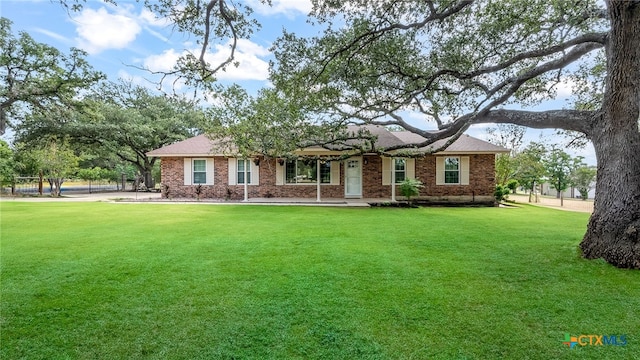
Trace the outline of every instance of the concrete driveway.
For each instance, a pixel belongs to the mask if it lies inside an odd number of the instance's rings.
[[[592,213],[594,206],[593,200],[588,200],[584,201],[580,199],[575,199],[567,198],[563,199],[563,205],[561,206],[559,199],[551,197],[541,196],[538,198],[538,202],[528,202],[529,196],[525,194],[509,194],[508,199],[516,202],[517,203],[522,203],[558,209],[563,210]]]

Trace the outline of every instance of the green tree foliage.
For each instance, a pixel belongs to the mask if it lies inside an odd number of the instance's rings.
[[[93,167],[91,168],[80,168],[76,173],[76,177],[80,179],[88,182],[89,186],[90,193],[92,190],[91,185],[92,187],[93,182],[102,181],[111,181],[118,178],[113,170],[105,169],[98,167]]]
[[[505,185],[516,176],[517,170],[517,162],[516,157],[510,154],[499,154],[496,156],[495,167],[496,179],[496,183],[501,185]]]
[[[0,140],[0,187],[10,185],[14,182],[15,174],[15,170],[14,152],[4,140]]]
[[[546,155],[543,159],[543,163],[546,170],[546,175],[548,176],[548,180],[551,185],[557,192],[557,197],[560,198],[562,192],[566,190],[571,184],[571,175],[576,167],[577,163],[581,162],[581,158],[575,159],[562,150],[554,147]]]
[[[112,170],[105,169],[98,167],[94,167],[92,168],[82,168],[78,170],[76,174],[77,178],[88,181],[107,180],[111,180],[113,177]]]
[[[579,192],[583,200],[587,200],[589,195],[589,191],[594,188],[597,172],[596,168],[592,166],[588,166],[585,164],[579,164],[573,171],[571,175],[571,183]]]
[[[33,156],[37,161],[44,176],[49,181],[52,196],[58,197],[61,193],[61,187],[65,180],[74,175],[78,168],[77,167],[79,158],[75,154],[66,142],[56,141],[51,141],[47,146],[33,151]]]
[[[516,156],[515,161],[517,164],[515,178],[525,189],[529,190],[529,202],[533,201],[531,197],[535,190],[535,186],[540,183],[546,172],[546,170],[542,162],[542,160],[546,153],[546,149],[543,144],[532,142]]]
[[[249,95],[246,90],[237,85],[222,89],[217,95],[216,103],[207,110],[208,121],[206,131],[211,137],[219,140],[219,150],[232,156],[248,157],[259,154],[271,157],[286,156],[301,146],[302,136],[307,133],[311,125],[303,114],[303,109],[293,102],[284,98],[276,91],[272,89],[261,89],[256,97]]]
[[[308,108],[309,103],[300,103],[296,97],[289,97],[275,89],[261,89],[256,96],[251,96],[243,89],[236,84],[218,92],[215,104],[207,110],[208,123],[206,129],[209,136],[218,140],[219,151],[235,156],[248,157],[258,154],[268,157],[293,157],[295,150],[311,145],[316,145],[330,148],[347,147],[356,151],[371,150],[371,142],[363,141],[349,143],[350,139],[370,139],[364,130],[351,134],[342,123],[326,123],[321,121]]]
[[[204,121],[203,112],[192,102],[180,98],[154,94],[149,89],[126,82],[107,83],[98,89],[94,95],[85,99],[83,110],[71,113],[68,117],[38,116],[30,117],[17,128],[17,138],[24,143],[32,143],[49,136],[65,136],[86,151],[102,154],[106,157],[116,156],[123,161],[133,164],[143,176],[148,187],[153,187],[152,169],[157,159],[146,156],[147,152],[165,145],[181,140],[198,133]]]
[[[495,170],[496,168],[496,183],[500,185],[506,185],[516,176],[517,166],[516,156],[521,150],[523,143],[524,136],[526,132],[526,128],[521,126],[510,124],[498,124],[494,127],[489,127],[486,131],[488,135],[488,141],[492,143],[506,148],[511,151],[507,154],[498,154],[496,157]]]
[[[41,169],[40,163],[39,162],[34,155],[35,150],[46,145],[46,143],[40,143],[36,146],[28,146],[23,143],[14,143],[14,167],[17,176],[22,176],[29,177],[38,176]]]
[[[349,118],[359,122],[397,125],[425,136],[430,141],[447,136],[459,136],[472,121],[484,120],[485,115],[492,117],[491,122],[507,123],[504,111],[493,118],[491,111],[497,106],[512,100],[531,105],[554,95],[559,73],[564,74],[566,64],[574,62],[584,55],[602,48],[605,34],[589,32],[607,25],[597,14],[603,12],[592,2],[582,2],[578,7],[555,1],[552,7],[545,1],[530,2],[514,1],[493,2],[483,1],[429,1],[425,2],[359,1],[327,2],[316,1],[314,15],[329,25],[320,38],[303,39],[287,32],[274,46],[278,67],[274,74],[275,84],[304,95],[303,89],[314,89],[306,92],[306,96],[323,98],[322,110],[330,112],[340,119]],[[426,121],[434,121],[440,129],[435,132],[422,131],[408,123],[402,114],[408,109],[418,111]],[[336,14],[343,16],[346,23],[334,26],[331,22]],[[562,38],[555,35],[559,32],[564,33]],[[572,48],[571,54],[563,51]]]
[[[497,203],[501,202],[507,199],[510,189],[507,187],[503,185],[496,185],[494,192],[494,196]]]
[[[23,119],[26,114],[41,112],[51,113],[54,107],[61,111],[77,104],[76,97],[80,89],[86,89],[104,77],[101,73],[94,71],[84,58],[86,53],[77,49],[71,49],[70,54],[64,54],[55,48],[35,41],[25,32],[20,32],[16,37],[11,30],[11,21],[5,18],[0,18],[0,47],[2,51],[0,58],[0,134],[5,133],[6,127]]]
[[[519,184],[518,180],[514,179],[512,179],[507,182],[506,186],[514,195],[516,192],[517,188],[519,185]]]

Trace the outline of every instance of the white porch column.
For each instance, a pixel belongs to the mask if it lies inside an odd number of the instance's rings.
[[[321,202],[321,164],[319,159],[318,158],[316,162],[317,168],[317,202]]]
[[[251,165],[246,164],[248,163],[247,158],[243,159],[244,183],[244,202],[248,202],[248,186],[247,171],[247,167]]]
[[[396,192],[395,165],[395,158],[392,157],[391,160],[391,167],[390,165],[391,171],[391,201],[394,202],[396,201]]]

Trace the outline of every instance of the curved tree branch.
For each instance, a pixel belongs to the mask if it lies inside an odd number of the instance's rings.
[[[575,131],[585,134],[590,136],[593,118],[598,114],[594,111],[572,110],[560,110],[538,111],[510,110],[500,109],[489,111],[485,116],[478,116],[473,119],[473,124],[482,123],[509,123],[539,129],[550,129],[554,128]]]
[[[199,62],[203,73],[203,79],[207,79],[233,61],[237,44],[238,36],[234,25],[234,21],[225,4],[225,0],[211,0],[206,7],[205,24],[205,31],[203,43],[199,58]],[[230,53],[226,59],[213,69],[209,69],[209,65],[204,58],[209,45],[209,40],[211,33],[210,29],[212,16],[212,10],[217,2],[220,15],[230,30],[232,35],[232,43]]]
[[[506,88],[506,91],[497,98],[491,101],[480,110],[480,113],[488,111],[505,102],[520,89],[521,86],[528,81],[548,72],[561,69],[573,62],[576,61],[586,54],[596,49],[602,48],[602,44],[598,43],[584,43],[574,47],[565,55],[560,58],[547,62],[528,71],[515,78],[508,79],[494,87],[487,95],[486,99],[490,98],[501,90]],[[482,103],[478,104],[479,109]]]
[[[407,24],[396,23],[360,34],[349,43],[330,54],[322,61],[321,71],[315,76],[318,76],[326,71],[328,65],[340,55],[349,52],[356,53],[362,50],[369,44],[374,42],[386,33],[395,30],[406,30],[422,28],[428,24],[435,21],[439,21],[455,14],[461,11],[472,4],[474,0],[463,0],[443,11],[438,13],[432,2],[429,2],[430,14],[421,21]]]

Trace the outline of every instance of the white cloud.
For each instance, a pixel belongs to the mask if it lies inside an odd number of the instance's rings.
[[[268,62],[262,58],[271,54],[266,48],[247,40],[238,40],[234,61],[240,63],[237,67],[232,64],[228,65],[225,71],[221,71],[217,75],[218,80],[266,80],[268,77]],[[143,65],[151,71],[168,71],[172,70],[179,57],[186,55],[187,51],[178,52],[174,49],[169,49],[159,54],[150,56],[144,59]],[[229,43],[222,45],[218,45],[214,47],[215,52],[206,54],[204,59],[214,67],[226,60],[229,55]],[[196,56],[199,56],[200,49],[195,48],[188,50]]]
[[[239,39],[237,43],[237,51],[238,51],[244,54],[251,54],[257,56],[267,56],[271,54],[268,49],[249,40],[245,39]]]
[[[556,91],[557,98],[565,99],[571,97],[573,94],[573,89],[576,85],[575,81],[573,79],[567,78],[563,78],[561,82],[553,86]]]
[[[309,13],[312,9],[311,1],[307,0],[274,0],[272,3],[272,8],[277,12],[284,12],[286,13],[292,11],[297,11],[305,15]]]
[[[151,55],[144,59],[143,63],[145,68],[147,68],[151,71],[158,72],[165,72],[169,71],[173,68],[177,61],[179,57],[185,55],[187,52],[179,53],[172,49],[168,49],[157,55]]]
[[[494,123],[485,123],[483,124],[474,124],[469,127],[465,132],[467,134],[473,137],[474,137],[487,141],[490,137],[488,133],[487,134],[487,129],[492,128],[490,127],[494,127],[497,125]]]
[[[117,7],[113,6],[103,7],[97,9],[85,8],[73,19],[76,24],[76,32],[80,35],[76,38],[79,47],[92,54],[96,54],[105,50],[126,48],[134,42],[143,29],[164,42],[169,42],[168,38],[159,32],[155,31],[151,27],[160,28],[171,25],[166,18],[159,18],[152,12],[143,7],[137,14],[135,7],[125,3]]]
[[[272,0],[272,4],[271,6],[264,4],[257,0],[251,0],[247,2],[258,14],[266,15],[283,14],[287,16],[292,17],[298,14],[307,15],[312,9],[312,5],[310,0]]]
[[[91,54],[96,54],[109,49],[120,49],[125,48],[133,42],[141,31],[141,27],[134,18],[121,14],[111,14],[103,7],[97,10],[86,8],[77,16],[72,19],[77,23],[76,31],[79,36],[77,39],[79,43],[79,47]]]
[[[238,42],[234,59],[240,64],[237,67],[232,64],[227,67],[225,71],[218,73],[218,79],[223,80],[266,80],[268,76],[269,63],[261,58],[270,55],[270,52],[265,48],[248,40],[240,39]],[[217,45],[215,53],[205,56],[206,61],[215,66],[225,61],[229,54],[229,46]]]

